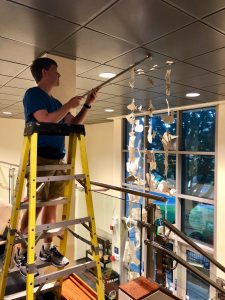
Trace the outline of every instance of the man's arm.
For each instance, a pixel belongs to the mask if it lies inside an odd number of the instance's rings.
[[[47,110],[43,109],[44,110],[39,110],[33,113],[33,115],[37,121],[42,122],[58,123],[59,122],[69,113],[70,109],[78,107],[82,98],[81,96],[76,96],[71,99],[56,111],[54,112],[49,113]]]
[[[75,117],[71,115],[73,114],[68,113],[65,118],[65,123],[67,123],[69,125],[74,124],[79,125],[84,124],[85,121],[89,111],[91,107],[91,106],[95,100],[97,95],[98,89],[94,89],[87,97],[85,103],[79,113],[75,116]]]

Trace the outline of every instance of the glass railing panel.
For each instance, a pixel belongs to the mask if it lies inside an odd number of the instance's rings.
[[[0,196],[2,201],[4,201],[4,203],[12,203],[14,196],[14,191],[16,183],[16,180],[18,172],[18,168],[14,166],[10,166],[10,164],[2,162],[0,162]]]
[[[179,263],[174,271],[173,270],[175,280],[173,285],[174,291],[181,295],[182,293],[184,299],[195,300],[200,299],[204,300],[213,299],[216,295],[216,291],[214,287],[213,287],[202,278],[201,278],[193,272],[187,269]],[[199,253],[195,250],[191,248],[187,249],[187,246],[183,244],[178,243],[173,245],[173,250],[177,255],[190,264],[191,267],[193,267],[212,280],[216,283],[217,277],[215,273],[215,270],[209,260],[204,256]],[[175,265],[175,260],[173,264]]]

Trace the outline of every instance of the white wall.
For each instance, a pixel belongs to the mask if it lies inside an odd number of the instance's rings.
[[[22,147],[23,138],[24,122],[23,120],[0,118],[0,161],[6,161],[14,164],[18,164],[19,163]]]

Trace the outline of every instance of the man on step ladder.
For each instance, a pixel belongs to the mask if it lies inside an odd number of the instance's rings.
[[[37,87],[30,88],[26,92],[23,101],[24,105],[25,123],[35,121],[42,122],[74,124],[83,124],[92,105],[95,100],[97,93],[97,89],[93,90],[87,97],[85,102],[81,110],[75,117],[70,114],[70,110],[79,106],[82,97],[78,96],[71,98],[68,102],[63,105],[51,95],[52,89],[59,84],[60,75],[57,69],[57,63],[53,60],[49,58],[39,58],[34,60],[31,66],[31,72],[34,78],[37,83]],[[65,155],[65,149],[64,136],[50,136],[40,135],[38,140],[37,159],[37,165],[51,165],[64,164],[63,160]],[[41,260],[50,262],[57,267],[64,267],[69,263],[68,259],[61,254],[53,244],[52,237],[47,237],[44,241],[39,254]],[[64,182],[57,181],[55,182],[49,182],[37,188],[37,195],[36,199],[42,201],[47,201],[64,196]],[[27,271],[26,265],[27,261],[27,245],[22,243],[20,249],[18,248],[14,257],[15,264],[18,266],[22,275],[26,277]],[[37,218],[43,208],[42,217],[42,224],[52,223],[56,223],[56,206],[44,206],[46,207],[36,209],[36,216]],[[28,233],[28,211],[26,211],[22,218],[20,231],[23,235]],[[38,171],[37,176],[44,176],[65,175],[65,171],[61,170],[54,171]],[[38,271],[35,267],[35,276],[38,276]]]

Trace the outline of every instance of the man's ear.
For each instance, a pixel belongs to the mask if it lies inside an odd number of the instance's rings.
[[[43,68],[42,71],[42,78],[44,78],[46,76],[47,70]]]

